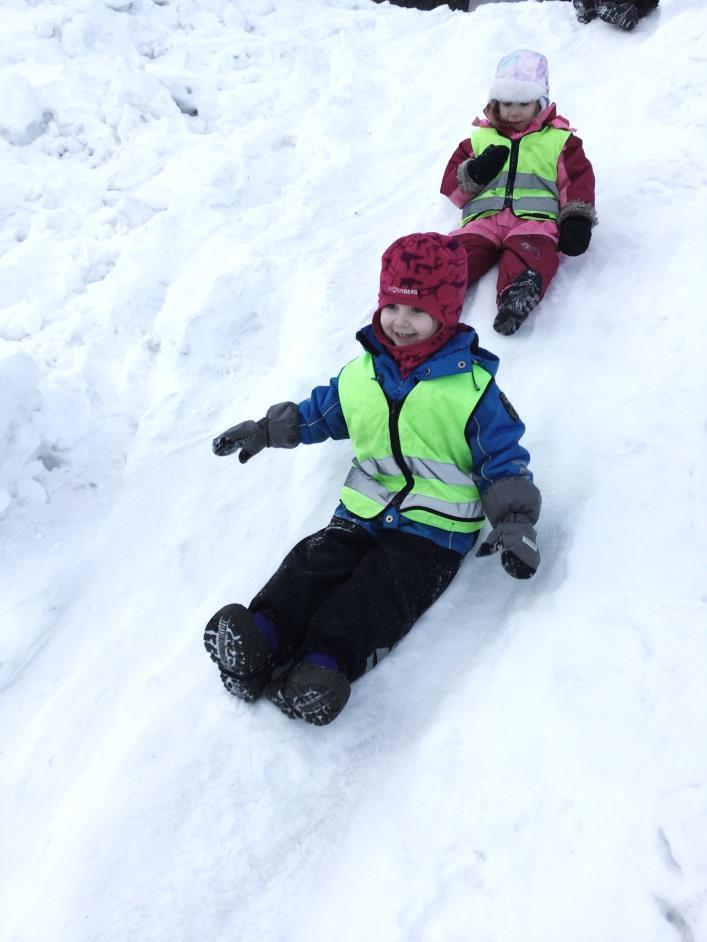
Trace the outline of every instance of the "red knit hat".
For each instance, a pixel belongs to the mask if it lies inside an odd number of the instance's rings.
[[[411,234],[397,239],[383,254],[378,303],[379,309],[387,305],[402,304],[421,309],[445,326],[456,325],[460,318],[467,288],[468,273],[467,256],[465,251],[456,239],[435,232]]]

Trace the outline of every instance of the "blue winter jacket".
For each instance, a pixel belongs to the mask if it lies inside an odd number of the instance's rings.
[[[467,435],[473,462],[475,482],[481,494],[492,484],[502,478],[520,476],[533,480],[528,467],[529,453],[518,443],[526,428],[494,381],[490,382],[469,422]],[[382,377],[382,386],[387,397],[394,401],[404,399],[416,383],[448,375],[459,375],[459,359],[466,360],[469,373],[477,363],[494,377],[500,362],[495,355],[479,347],[477,334],[471,327],[461,331],[403,379],[394,358],[375,338],[371,325],[358,332],[357,339],[374,358],[376,374]],[[335,440],[350,438],[339,399],[337,377],[331,379],[329,385],[316,387],[309,398],[299,403],[301,444],[315,444],[330,438]],[[391,506],[369,521],[353,515],[341,502],[334,514],[356,521],[374,536],[386,529],[396,529],[421,536],[464,555],[472,548],[479,533],[453,533],[409,520]],[[384,517],[393,519],[386,524]]]

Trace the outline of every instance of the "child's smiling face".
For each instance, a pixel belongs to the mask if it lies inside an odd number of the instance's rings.
[[[380,321],[383,332],[398,347],[406,346],[422,342],[435,334],[440,325],[432,316],[418,308],[400,304],[383,306],[380,312]]]
[[[512,127],[514,131],[522,131],[530,124],[532,120],[538,113],[540,109],[539,102],[535,101],[529,102],[499,102],[498,105],[500,118],[505,122]]]

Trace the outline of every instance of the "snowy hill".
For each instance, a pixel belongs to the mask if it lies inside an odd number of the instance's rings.
[[[243,942],[705,942],[707,936],[706,604],[705,313],[707,7],[702,0],[667,0],[631,34],[575,21],[570,3],[488,4],[471,14],[414,11],[356,0],[4,0],[0,58],[0,784],[0,941],[121,942],[132,940]],[[226,695],[202,647],[203,623],[224,602],[249,600],[292,544],[328,521],[350,459],[346,442],[264,454],[246,466],[211,455],[213,435],[283,399],[301,399],[356,353],[354,333],[374,309],[381,250],[404,232],[454,229],[459,215],[437,192],[445,161],[482,107],[499,56],[521,45],[549,57],[552,97],[579,132],[597,174],[599,223],[587,255],[565,261],[542,306],[512,339],[493,333],[494,272],[469,295],[464,317],[502,361],[498,381],[525,420],[533,471],[545,498],[539,532],[544,564],[529,584],[510,580],[494,560],[467,559],[452,587],[391,657],[357,683],[343,716],[324,730],[289,721],[266,702],[249,707]]]

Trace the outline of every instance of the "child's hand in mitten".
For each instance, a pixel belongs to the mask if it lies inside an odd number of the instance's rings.
[[[577,256],[583,254],[588,248],[591,238],[592,223],[590,219],[585,216],[567,216],[560,224],[558,242],[558,250],[567,256]]]
[[[534,527],[517,514],[498,522],[479,549],[476,555],[480,557],[490,555],[501,549],[501,562],[506,572],[515,578],[528,579],[534,575],[540,562],[540,556],[536,542],[536,533]]]
[[[296,403],[288,402],[274,405],[269,408],[265,417],[258,421],[246,420],[230,428],[213,440],[212,447],[215,454],[219,456],[228,456],[239,450],[239,462],[244,463],[267,447],[294,448],[300,443],[299,424],[299,411]]]
[[[480,156],[469,159],[465,165],[466,170],[471,179],[477,184],[484,185],[496,177],[507,160],[510,150],[506,145],[489,145]]]
[[[269,445],[268,439],[267,420],[263,418],[257,422],[252,420],[246,420],[230,428],[213,440],[212,447],[215,454],[219,456],[228,456],[239,450],[239,461],[244,463]]]

